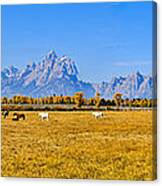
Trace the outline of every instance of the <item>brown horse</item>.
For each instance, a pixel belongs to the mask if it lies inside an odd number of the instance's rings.
[[[4,117],[5,120],[8,115],[9,115],[9,111],[3,111],[2,114]]]
[[[25,120],[25,114],[21,114],[15,113],[14,112],[12,120],[16,121],[21,120]]]

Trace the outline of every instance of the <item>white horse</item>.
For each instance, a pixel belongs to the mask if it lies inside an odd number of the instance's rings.
[[[96,117],[94,118],[102,118],[103,117],[103,113],[101,112],[92,112],[92,115]]]
[[[48,122],[48,113],[46,112],[40,112],[39,115],[40,118],[41,116],[42,120],[45,120],[45,118]]]

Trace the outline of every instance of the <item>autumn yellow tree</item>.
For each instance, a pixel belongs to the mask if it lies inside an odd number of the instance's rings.
[[[117,110],[119,110],[121,103],[122,94],[118,92],[117,92],[113,95],[113,99],[115,102]]]
[[[94,105],[95,101],[95,99],[94,98],[90,98],[88,102],[89,105]]]
[[[3,97],[2,100],[2,104],[7,104],[8,102],[8,98],[7,97]]]
[[[95,99],[95,104],[97,108],[99,108],[101,103],[100,94],[99,92],[96,92]]]
[[[132,102],[131,98],[128,102],[129,109],[131,110],[132,108]]]
[[[63,102],[66,104],[71,104],[71,97],[69,96],[63,96]]]
[[[80,108],[81,107],[83,102],[82,97],[83,99],[83,93],[81,92],[76,92],[74,95],[76,106]]]

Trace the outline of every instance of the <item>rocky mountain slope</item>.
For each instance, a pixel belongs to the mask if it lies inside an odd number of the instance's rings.
[[[58,57],[54,51],[51,51],[44,56],[40,62],[28,65],[23,69],[19,69],[13,66],[11,66],[2,70],[1,74],[2,96],[10,97],[18,94],[36,97],[47,96],[55,94],[58,95],[72,95],[76,92],[80,91],[84,92],[84,93],[87,98],[94,97],[96,91],[100,92],[101,96],[105,98],[112,98],[112,96],[116,91],[123,93],[123,97],[128,98],[151,98],[152,96],[153,80],[151,76],[146,76],[138,72],[122,76],[112,78],[110,81],[106,80],[98,84],[94,84],[80,80],[78,71],[77,67],[75,63],[72,59],[67,56]]]

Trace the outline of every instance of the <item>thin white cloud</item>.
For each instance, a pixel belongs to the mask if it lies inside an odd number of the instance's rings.
[[[135,61],[131,62],[133,61],[129,62],[116,62],[115,61],[114,66],[123,67],[139,66],[144,66],[151,65],[152,64],[151,60],[147,60],[149,61]]]

